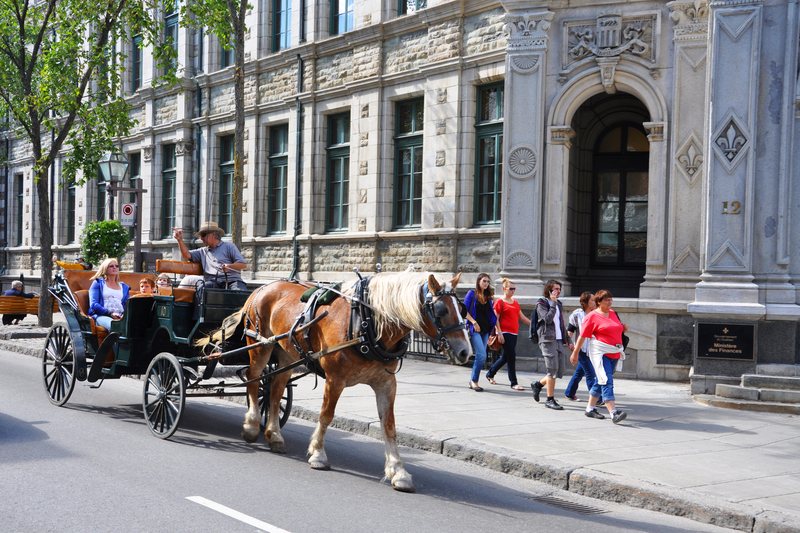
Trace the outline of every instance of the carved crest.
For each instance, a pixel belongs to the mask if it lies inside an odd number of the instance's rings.
[[[619,57],[623,55],[642,59],[650,63],[656,63],[655,42],[653,38],[654,28],[658,27],[659,13],[640,14],[633,16],[624,16],[617,10],[610,11],[600,11],[596,19],[590,20],[564,21],[563,26],[563,53],[562,64],[564,69],[577,62],[590,57],[601,58]]]

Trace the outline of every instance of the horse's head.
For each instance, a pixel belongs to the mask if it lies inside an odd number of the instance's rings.
[[[461,273],[451,280],[442,286],[433,275],[429,276],[426,290],[424,296],[424,314],[423,331],[454,364],[465,364],[473,351],[466,330],[466,323],[461,316],[459,303],[455,292]]]

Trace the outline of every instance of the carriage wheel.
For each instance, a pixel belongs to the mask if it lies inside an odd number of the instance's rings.
[[[185,384],[183,370],[175,355],[165,352],[157,355],[151,362],[146,372],[143,395],[143,408],[145,418],[152,433],[159,438],[166,439],[172,436],[178,427],[185,403]]]
[[[261,415],[261,429],[265,431],[269,415],[269,398],[271,390],[271,378],[263,378],[260,383],[259,387],[258,396],[259,411]],[[279,424],[282,429],[287,422],[291,412],[293,393],[293,385],[287,384],[280,402],[279,417]],[[274,371],[273,365],[269,365],[265,371]]]
[[[50,402],[57,406],[63,406],[69,399],[74,389],[76,377],[76,360],[74,346],[67,328],[61,325],[55,325],[49,330],[46,340],[42,359],[43,383]]]

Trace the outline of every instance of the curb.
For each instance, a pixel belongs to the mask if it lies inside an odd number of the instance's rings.
[[[417,431],[397,427],[398,445],[438,454],[493,470],[498,472],[545,483],[555,488],[588,497],[689,519],[698,522],[751,533],[800,533],[800,517],[795,517],[690,491],[595,471],[559,461],[520,455],[503,448],[476,444],[471,441],[454,437],[440,437]],[[382,440],[382,432],[379,420],[352,415],[348,417],[336,415],[329,427]],[[0,350],[10,351],[40,358],[41,349],[7,341],[0,340]],[[293,403],[291,417],[314,422],[318,422],[319,410]],[[243,399],[233,397],[226,400],[244,404]]]

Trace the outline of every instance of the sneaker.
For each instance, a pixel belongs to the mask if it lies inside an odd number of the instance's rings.
[[[540,395],[542,388],[543,390],[543,385],[539,382],[533,382],[532,381],[531,386],[533,392],[533,396],[535,401],[538,402],[540,401]]]
[[[597,409],[593,409],[590,411],[585,411],[585,416],[591,418],[593,418],[601,420],[605,419],[605,416],[598,412]]]
[[[601,406],[605,405],[605,403],[603,399],[599,399],[595,405],[597,406]]]
[[[568,396],[570,395],[565,395],[565,397],[571,401],[579,401],[579,399],[576,395]]]
[[[549,399],[545,402],[545,406],[552,409],[557,410],[563,410],[563,407],[557,403],[558,402],[554,399]]]
[[[612,416],[612,420],[614,424],[618,424],[622,421],[627,417],[626,413],[622,411],[616,411]]]

